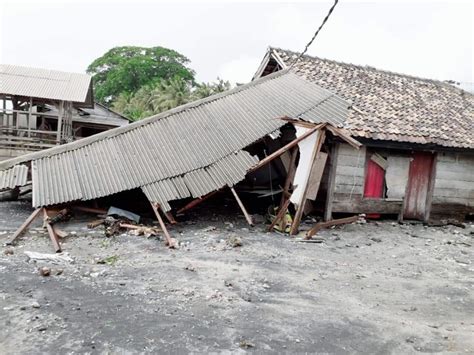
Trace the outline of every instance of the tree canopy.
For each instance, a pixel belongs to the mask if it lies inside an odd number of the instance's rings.
[[[111,104],[120,96],[133,95],[145,86],[152,86],[163,80],[169,80],[178,78],[190,83],[194,83],[194,71],[187,66],[190,62],[188,58],[174,50],[165,48],[160,46],[149,48],[133,46],[122,46],[113,48],[92,62],[87,69],[87,72],[93,76],[95,96],[96,100],[105,104]]]
[[[148,85],[141,88],[133,94],[125,93],[120,94],[116,100],[112,104],[113,109],[123,114],[133,120],[138,120],[170,109],[198,99],[204,98],[223,91],[229,90],[231,86],[229,82],[218,78],[217,82],[209,83],[193,84],[179,77],[168,80],[163,80],[152,85]]]

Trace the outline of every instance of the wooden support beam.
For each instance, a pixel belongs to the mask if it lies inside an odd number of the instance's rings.
[[[59,242],[57,235],[56,235],[52,225],[49,222],[49,217],[46,208],[43,208],[44,223],[46,227],[54,249],[57,253],[62,251]]]
[[[280,207],[278,213],[275,218],[272,222],[268,228],[268,231],[271,232],[276,224],[278,223],[278,221],[282,219],[282,218],[285,214],[289,206],[290,202],[291,202],[289,198],[288,198],[284,203],[282,207]]]
[[[217,191],[213,191],[199,198],[197,198],[187,204],[182,208],[177,211],[177,215],[178,214],[182,213],[194,207],[202,202],[203,202],[219,192],[221,190],[215,190]]]
[[[32,212],[32,213],[25,221],[14,233],[11,238],[6,244],[9,245],[13,245],[18,237],[23,233],[26,231],[26,230],[38,215],[41,212],[42,208],[37,208],[37,209]]]
[[[177,222],[171,212],[172,211],[167,211],[169,212],[164,212],[164,216],[165,215],[167,219],[170,224],[177,224]]]
[[[102,215],[107,214],[107,210],[98,208],[94,208],[90,207],[75,205],[77,206],[73,206],[72,209],[83,212]]]
[[[332,219],[332,210],[334,198],[335,184],[336,172],[337,166],[337,162],[339,147],[339,143],[334,143],[331,149],[330,155],[329,179],[327,191],[325,207],[324,216],[324,221],[328,221]]]
[[[310,177],[313,172],[312,168],[315,160],[319,154],[322,144],[325,139],[325,130],[320,130],[316,142],[315,147],[311,161],[311,168],[310,170],[304,186],[300,201],[298,203],[296,212],[294,217],[290,231],[290,235],[295,235],[298,231],[299,226],[302,218],[305,206],[307,193],[308,189],[308,182]]]
[[[297,145],[300,142],[318,130],[322,128],[326,124],[318,124],[306,132],[283,147],[279,149],[263,159],[248,171],[248,173],[252,172],[259,169],[260,168],[281,155],[285,152]]]
[[[350,217],[332,220],[324,222],[320,222],[314,225],[306,234],[306,238],[308,239],[310,238],[320,230],[323,228],[327,228],[332,226],[350,223],[356,222],[358,220],[359,216],[355,215],[357,216],[352,216]]]
[[[326,127],[330,132],[339,137],[345,141],[350,145],[356,149],[359,149],[362,145],[362,144],[350,136],[350,134],[346,131],[342,129],[335,127],[331,125],[327,125]]]
[[[292,186],[296,170],[296,158],[298,153],[298,149],[296,146],[292,148],[290,161],[287,175],[283,189],[282,197],[280,203],[280,209],[282,208],[285,203],[285,200],[290,197],[288,197],[290,187]]]
[[[158,203],[155,203],[151,202],[151,205],[157,218],[162,230],[166,240],[166,245],[170,248],[175,248],[176,246],[176,240],[170,236],[170,235],[162,218],[159,211],[161,209]]]
[[[248,224],[251,226],[253,226],[253,222],[251,217],[248,213],[246,209],[236,192],[234,188],[235,187],[230,187],[231,190],[236,200],[244,215],[246,219]]]

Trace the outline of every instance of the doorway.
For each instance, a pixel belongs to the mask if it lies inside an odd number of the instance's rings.
[[[427,214],[428,200],[431,199],[431,186],[434,182],[433,170],[435,161],[435,154],[428,152],[414,152],[409,168],[409,173],[405,196],[403,219],[424,220],[428,217]]]

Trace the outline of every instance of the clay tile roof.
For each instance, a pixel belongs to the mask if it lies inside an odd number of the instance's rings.
[[[293,67],[294,71],[305,78],[353,103],[353,108],[345,124],[354,136],[376,139],[426,144],[433,144],[450,147],[474,148],[474,95],[443,82],[419,78],[376,69],[371,67],[349,64],[305,55]],[[294,52],[270,47],[270,55],[284,68],[289,66],[298,55]]]

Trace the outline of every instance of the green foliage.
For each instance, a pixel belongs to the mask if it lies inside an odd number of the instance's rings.
[[[157,82],[153,85],[148,85],[141,88],[133,94],[124,93],[120,94],[114,102],[112,106],[114,110],[123,114],[133,120],[138,120],[165,111],[192,101],[204,98],[223,91],[229,90],[231,86],[229,82],[218,78],[217,82],[211,83],[204,83],[192,85],[190,82],[178,77],[168,80],[164,80]]]
[[[158,82],[162,80],[169,80],[175,78],[180,78],[190,83],[194,82],[194,71],[187,67],[189,63],[189,59],[176,51],[162,47],[155,47],[149,48],[132,46],[114,47],[103,55],[92,62],[87,69],[88,74],[93,75],[95,96],[96,100],[105,104],[109,104],[115,101],[120,95],[132,95],[145,86],[149,85],[153,86]]]

